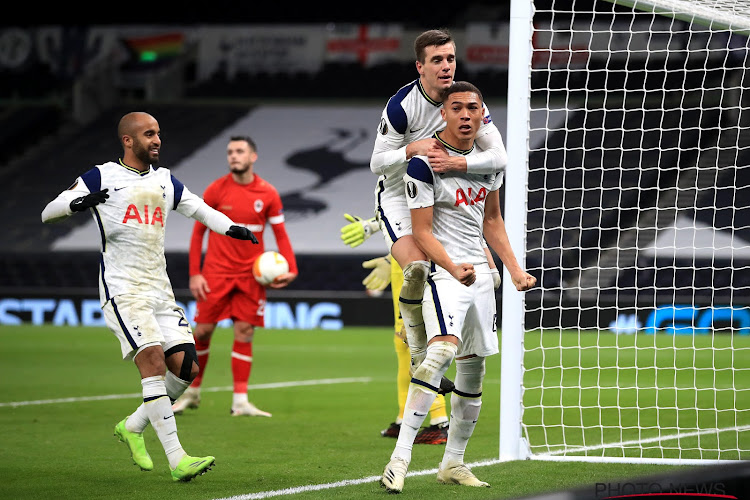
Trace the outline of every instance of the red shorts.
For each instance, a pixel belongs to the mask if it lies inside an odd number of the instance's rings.
[[[264,312],[266,301],[266,289],[262,286],[250,275],[242,276],[205,276],[210,292],[206,296],[206,301],[197,301],[194,323],[217,323],[223,319],[230,318],[234,321],[243,321],[259,327],[264,326]]]

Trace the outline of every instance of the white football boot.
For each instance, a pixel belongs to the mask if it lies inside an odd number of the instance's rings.
[[[270,417],[273,415],[271,413],[258,409],[256,406],[249,402],[241,402],[243,403],[234,404],[231,409],[231,416],[255,416]]]
[[[438,468],[437,481],[443,484],[456,484],[475,487],[490,487],[489,483],[479,480],[470,470],[465,464],[458,464],[444,469]]]
[[[401,493],[404,486],[404,482],[408,467],[408,462],[401,458],[396,457],[391,459],[385,468],[380,483],[386,490],[389,493]]]

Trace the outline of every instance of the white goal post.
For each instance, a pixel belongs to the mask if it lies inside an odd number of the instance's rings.
[[[504,270],[501,316],[502,346],[500,460],[520,459],[695,464],[750,460],[750,70],[750,0],[511,0],[506,147],[509,159],[504,188],[504,219],[512,247],[526,269],[538,278],[536,290],[518,293]]]

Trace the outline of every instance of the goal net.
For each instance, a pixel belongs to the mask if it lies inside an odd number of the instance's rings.
[[[749,71],[750,2],[742,0],[653,0],[647,1],[513,0],[511,14],[507,143],[510,163],[506,174],[504,215],[513,248],[539,282],[535,290],[518,294],[506,274],[503,287],[500,459],[680,462],[750,460],[750,76]]]

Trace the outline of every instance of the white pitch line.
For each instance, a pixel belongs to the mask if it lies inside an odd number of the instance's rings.
[[[336,488],[376,482],[380,480],[382,476],[370,476],[364,478],[340,481],[331,483],[308,485],[268,491],[245,494],[222,498],[213,500],[255,500],[297,494],[301,493],[326,490]],[[406,477],[413,477],[433,474],[437,474],[438,468],[411,472],[407,473]],[[502,462],[498,459],[484,461],[466,464],[471,468],[494,465]]]
[[[626,441],[581,447],[560,449],[537,455],[543,457],[560,455],[570,453],[580,453],[610,448],[628,446],[680,439],[715,433],[734,431],[739,432],[750,430],[750,424],[743,426],[738,426],[723,428],[702,429],[697,431],[679,433],[649,438]]]
[[[53,404],[122,399],[142,398],[142,393],[132,393],[130,394],[119,394],[83,397],[75,397],[27,401],[5,402],[0,402],[0,407],[10,407],[14,408],[23,406]],[[346,378],[309,380],[284,382],[261,384],[250,385],[248,389],[268,389],[320,385],[340,384],[345,383],[369,383],[373,379],[369,377],[361,377],[357,378]],[[230,391],[233,389],[230,385],[225,387],[218,387],[202,388],[201,392],[219,392]]]

